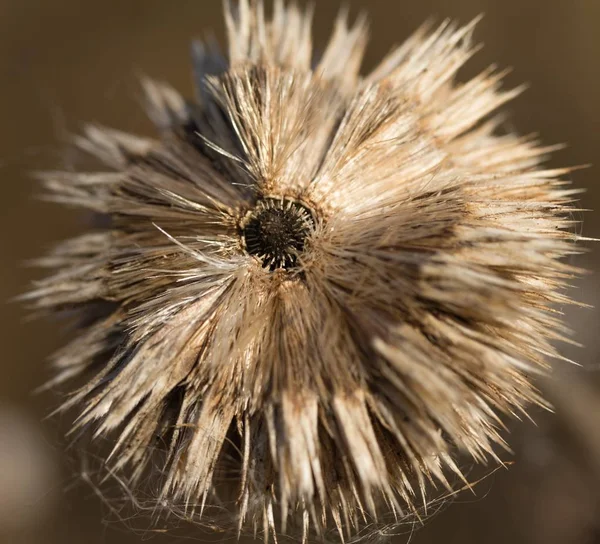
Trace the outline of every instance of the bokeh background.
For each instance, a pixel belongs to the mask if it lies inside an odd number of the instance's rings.
[[[72,452],[66,452],[63,436],[72,416],[43,420],[57,402],[53,394],[31,394],[50,375],[44,358],[63,342],[60,324],[49,321],[29,321],[19,304],[3,303],[26,289],[39,272],[22,264],[83,227],[80,215],[33,198],[37,187],[27,173],[32,170],[71,167],[73,158],[67,141],[88,120],[142,133],[152,131],[139,106],[138,76],[144,74],[168,81],[188,95],[192,93],[188,50],[190,40],[210,30],[222,42],[223,29],[220,0],[51,0],[0,0],[0,8],[0,307],[0,544],[132,544],[148,540],[160,544],[178,541],[170,532],[131,533],[126,527],[137,520],[119,523],[100,495],[85,482],[86,468]],[[396,538],[395,542],[462,544],[585,544],[600,543],[600,409],[599,250],[578,257],[576,263],[593,271],[573,289],[573,297],[596,308],[565,309],[576,339],[583,347],[564,347],[565,356],[578,360],[581,368],[558,361],[554,380],[541,384],[556,408],[555,414],[533,411],[534,421],[511,425],[514,455],[502,455],[514,463],[509,470],[500,469],[477,486],[475,494],[462,493],[431,518],[424,528]],[[546,143],[568,142],[569,148],[556,154],[551,163],[557,166],[599,163],[600,132],[600,0],[350,0],[351,14],[367,9],[372,23],[372,40],[365,62],[366,69],[429,17],[439,21],[449,16],[466,23],[480,13],[486,13],[475,34],[486,46],[462,73],[465,78],[492,63],[513,68],[506,85],[528,82],[531,88],[508,107],[510,127],[524,133],[539,132]],[[597,182],[597,166],[572,173],[574,185],[588,189],[582,198],[582,208],[600,209],[600,187]],[[324,45],[338,1],[320,0],[316,4],[316,44]],[[585,236],[600,237],[600,214],[581,213]],[[206,536],[190,531],[187,535],[202,541]]]

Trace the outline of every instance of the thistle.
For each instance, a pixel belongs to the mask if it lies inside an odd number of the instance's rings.
[[[225,506],[239,532],[258,527],[266,537],[297,528],[324,536],[332,529],[343,539],[391,517],[399,521],[427,504],[434,486],[451,488],[450,474],[461,475],[455,456],[464,453],[480,463],[495,458],[503,414],[518,415],[531,403],[544,403],[531,383],[531,376],[544,370],[563,329],[553,305],[569,302],[563,291],[574,270],[560,259],[575,252],[568,214],[573,193],[561,179],[570,169],[543,169],[540,165],[550,150],[529,137],[498,133],[500,119],[492,113],[522,90],[500,90],[502,74],[489,69],[465,84],[455,83],[455,73],[477,50],[472,39],[474,23],[461,27],[446,22],[436,30],[422,28],[367,76],[358,75],[368,33],[363,18],[352,25],[341,15],[322,55],[313,53],[310,13],[276,0],[272,17],[265,16],[261,2],[242,1],[225,9],[228,37],[227,55],[195,43],[193,51],[197,97],[188,101],[167,84],[144,81],[148,110],[159,131],[153,140],[92,125],[77,143],[104,164],[100,172],[53,172],[41,174],[53,200],[90,210],[100,218],[97,229],[60,245],[42,264],[57,270],[28,296],[36,308],[53,314],[66,308],[81,315],[81,329],[71,343],[55,356],[55,386],[79,376],[85,381],[60,407],[78,409],[75,428],[115,440],[107,465],[135,489],[143,477],[159,482],[156,503],[200,519]]]

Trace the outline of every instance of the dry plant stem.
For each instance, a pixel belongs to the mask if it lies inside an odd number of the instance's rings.
[[[165,83],[144,81],[149,114],[158,127],[158,139],[147,139],[93,125],[76,142],[105,166],[95,173],[45,172],[41,176],[53,200],[97,212],[104,226],[62,244],[40,264],[56,271],[38,284],[28,297],[35,308],[52,314],[66,308],[80,311],[83,329],[55,358],[55,386],[82,374],[88,381],[67,398],[60,409],[77,408],[76,427],[116,440],[107,465],[135,489],[142,477],[156,478],[162,487],[156,503],[195,518],[217,516],[215,506],[226,505],[236,527],[275,534],[294,528],[323,535],[332,528],[344,539],[393,516],[398,522],[428,503],[430,485],[451,487],[447,474],[461,475],[453,456],[461,451],[480,463],[495,457],[502,414],[521,415],[529,403],[543,403],[530,381],[556,353],[550,342],[562,337],[561,315],[550,306],[569,302],[563,290],[575,270],[560,260],[575,251],[569,213],[574,191],[561,179],[570,170],[539,167],[549,150],[531,138],[497,133],[499,119],[490,115],[522,89],[500,90],[501,74],[491,68],[463,85],[454,81],[457,70],[474,54],[473,24],[420,29],[364,78],[358,73],[368,36],[364,18],[349,26],[342,15],[322,56],[313,53],[310,14],[276,0],[272,17],[265,17],[262,3],[243,0],[225,9],[228,38],[227,55],[195,43],[196,100],[187,101]]]

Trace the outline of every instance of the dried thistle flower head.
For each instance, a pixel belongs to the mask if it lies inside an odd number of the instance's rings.
[[[502,414],[521,413],[527,404],[542,402],[529,380],[555,352],[549,341],[560,337],[561,325],[550,305],[569,301],[561,291],[574,270],[559,260],[574,251],[568,213],[572,193],[559,178],[569,171],[538,168],[548,151],[530,138],[496,132],[500,120],[489,115],[521,91],[500,89],[501,74],[488,70],[463,85],[454,82],[456,71],[473,55],[472,28],[445,24],[433,31],[421,29],[364,78],[358,74],[368,34],[363,18],[351,27],[341,16],[322,56],[313,54],[309,14],[276,0],[272,17],[265,16],[261,2],[242,1],[225,9],[229,43],[226,57],[197,43],[193,52],[198,96],[190,102],[164,83],[145,82],[150,113],[160,133],[155,141],[93,126],[78,143],[107,166],[100,173],[53,172],[42,175],[55,200],[91,210],[103,218],[98,229],[63,244],[42,263],[58,270],[29,295],[36,307],[52,313],[65,308],[81,311],[83,330],[55,359],[58,372],[52,386],[82,374],[88,380],[62,406],[79,408],[76,427],[116,439],[107,465],[135,486],[146,474],[161,481],[157,504],[210,517],[212,505],[227,505],[239,528],[264,527],[265,537],[294,527],[323,534],[332,527],[344,539],[391,513],[399,520],[427,502],[430,483],[448,485],[448,473],[460,473],[453,456],[460,451],[481,462],[493,456]]]

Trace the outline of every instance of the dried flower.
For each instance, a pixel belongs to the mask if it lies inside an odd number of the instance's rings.
[[[58,270],[29,295],[37,307],[52,313],[65,308],[81,311],[84,329],[56,358],[54,386],[81,374],[89,379],[61,407],[79,407],[76,429],[92,427],[96,435],[116,437],[108,462],[113,472],[126,475],[133,488],[146,473],[161,481],[160,504],[210,516],[209,506],[228,504],[239,528],[262,526],[266,534],[286,531],[287,524],[322,533],[333,527],[343,539],[391,512],[398,520],[427,502],[429,482],[448,486],[447,473],[461,473],[452,458],[460,451],[481,462],[494,455],[493,444],[502,442],[499,415],[521,413],[527,404],[542,402],[529,380],[555,352],[549,341],[560,338],[561,324],[550,304],[569,302],[562,290],[574,270],[559,260],[574,251],[568,215],[572,193],[559,178],[570,170],[537,168],[549,151],[530,138],[498,133],[499,120],[489,115],[521,91],[500,89],[501,74],[488,70],[465,84],[455,84],[455,74],[477,49],[472,42],[473,23],[461,28],[447,22],[433,32],[423,27],[365,78],[358,76],[368,32],[363,18],[350,27],[341,15],[323,55],[314,57],[309,14],[276,0],[272,17],[265,17],[261,2],[240,1],[236,8],[226,5],[229,55],[195,44],[196,100],[187,102],[167,84],[145,81],[149,111],[161,134],[156,141],[94,126],[77,142],[111,170],[91,173],[51,172],[42,176],[55,200],[91,210],[103,218],[98,229],[65,243],[42,263]]]

